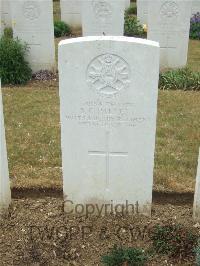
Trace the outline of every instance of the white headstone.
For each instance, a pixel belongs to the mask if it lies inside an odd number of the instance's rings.
[[[12,26],[11,17],[10,1],[11,0],[2,0],[2,22],[3,28],[10,27]]]
[[[129,8],[130,6],[130,0],[125,0],[125,8]]]
[[[0,38],[2,35],[3,29],[2,16],[2,1],[0,0]]]
[[[122,36],[124,33],[124,20],[125,0],[88,0],[82,2],[82,30],[83,36],[90,36],[113,35]]]
[[[197,13],[198,11],[200,14],[200,0],[192,0],[192,15]]]
[[[38,71],[42,69],[53,70],[55,66],[55,51],[54,38],[53,15],[53,5],[52,0],[33,0],[29,1],[25,0],[12,0],[11,4],[13,29],[14,37],[18,37],[18,38],[27,43],[30,48],[28,59],[32,68],[33,72]]]
[[[148,0],[137,0],[137,18],[141,24],[148,24]]]
[[[73,202],[74,206],[78,203],[84,204],[91,203],[100,205],[106,203],[123,204],[127,201],[131,204],[138,203],[139,211],[147,215],[151,213],[154,156],[156,125],[159,61],[159,48],[158,43],[136,38],[107,36],[97,37],[84,37],[62,41],[59,45],[59,69],[61,112],[62,144],[62,160],[65,198]],[[73,207],[65,200],[65,210],[67,211]]]
[[[190,22],[191,8],[191,0],[159,0],[155,1],[153,0],[149,2],[148,17],[148,39],[153,40],[159,42],[161,51],[160,60],[160,69],[169,68],[175,68],[184,67],[187,62],[187,57],[189,37]]]
[[[65,22],[69,25],[74,28],[80,28],[81,26],[81,0],[60,0],[61,18],[61,20]]]
[[[1,82],[0,85],[0,214],[2,214],[4,210],[5,210],[9,207],[11,200],[11,194],[9,180],[8,164],[7,157],[6,143],[5,136],[4,122],[3,107],[1,91]]]
[[[137,19],[141,22],[139,23],[146,24],[148,25],[148,2],[151,0],[137,0]],[[196,12],[200,12],[200,0],[190,0],[192,1],[192,5],[191,12],[192,15],[198,13]],[[182,0],[184,1],[186,0]]]
[[[197,169],[196,182],[194,198],[193,212],[193,216],[195,220],[199,220],[200,222],[200,148],[199,151],[198,164]]]

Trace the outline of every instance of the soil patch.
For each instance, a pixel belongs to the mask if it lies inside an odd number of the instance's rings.
[[[17,188],[13,187],[12,190],[12,198],[18,199],[25,198],[41,198],[52,197],[56,198],[58,197],[62,198],[63,196],[63,192],[62,188],[35,188],[37,187],[29,188]],[[153,190],[153,202],[157,204],[167,204],[178,205],[193,204],[194,197],[194,193],[192,192],[178,193],[180,192],[168,192]]]
[[[183,225],[199,234],[199,225],[192,220],[192,204],[181,205],[163,204],[153,204],[151,218],[140,215],[130,217],[116,216],[112,215],[103,217],[81,217],[67,216],[63,210],[63,203],[62,198],[47,197],[38,199],[29,198],[25,199],[14,199],[8,213],[0,220],[0,265],[30,265],[55,265],[59,266],[66,265],[101,265],[101,256],[109,251],[115,244],[130,247],[140,247],[147,251],[152,244],[149,235],[152,227],[157,224],[163,225],[167,224],[178,223]],[[167,257],[154,254],[149,260],[147,265],[194,265],[194,258],[192,257],[185,260],[178,258],[175,260]]]

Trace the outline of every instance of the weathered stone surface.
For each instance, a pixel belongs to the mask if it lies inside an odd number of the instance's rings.
[[[200,221],[200,150],[199,148],[199,153],[197,169],[196,182],[194,198],[193,213],[193,215],[194,219]]]
[[[148,24],[148,3],[152,0],[137,0],[137,19],[143,24]],[[191,13],[192,15],[198,13],[196,12],[200,12],[200,0],[191,0],[192,4]],[[181,0],[182,2],[187,1],[191,1],[189,0]]]
[[[80,28],[81,26],[81,0],[60,0],[61,18],[62,21],[64,21],[72,27],[75,28]]]
[[[100,207],[104,204],[125,204],[127,199],[129,204],[138,205],[139,212],[150,215],[151,210],[153,174],[156,122],[159,63],[159,47],[157,43],[142,39],[123,37],[107,37],[86,37],[66,40],[59,43],[59,68],[62,140],[62,157],[65,203],[65,210],[69,213],[72,207],[79,203],[85,205],[89,203],[96,204]]]
[[[150,1],[146,0],[137,0],[137,18],[141,24],[148,24],[148,2]]]
[[[11,19],[11,15],[10,0],[4,0],[0,1],[2,2],[2,24],[3,28],[7,27],[11,27],[12,25]]]
[[[100,1],[96,0],[88,0],[86,1],[82,1],[82,30],[83,36],[96,36],[107,35],[105,36],[111,35],[122,36],[124,32],[124,20],[125,0],[104,0]]]
[[[198,11],[200,14],[200,0],[192,0],[192,13],[191,11],[192,15],[197,13]]]
[[[160,43],[161,54],[160,57],[160,69],[169,68],[177,68],[184,67],[187,62],[187,57],[189,37],[190,22],[191,10],[191,1],[187,0],[186,1],[178,0],[159,0],[155,1],[149,1],[148,10],[148,39],[156,41]]]
[[[2,1],[0,0],[0,38],[1,36],[3,31],[3,27],[2,24],[3,26],[2,19]]]
[[[9,207],[11,200],[11,195],[9,179],[8,164],[7,156],[6,143],[5,135],[4,120],[3,107],[1,89],[1,81],[0,84],[0,214],[1,214]]]
[[[27,43],[30,49],[28,59],[32,68],[33,72],[38,71],[42,69],[53,70],[55,66],[55,51],[54,38],[53,15],[53,5],[52,0],[35,0],[31,1],[19,0],[12,0],[11,3],[12,18],[12,22],[14,37],[18,37],[18,38]]]
[[[125,0],[125,8],[129,8],[130,6],[130,0]]]

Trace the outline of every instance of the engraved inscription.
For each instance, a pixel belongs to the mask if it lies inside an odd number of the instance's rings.
[[[38,18],[40,15],[40,10],[38,4],[34,1],[28,1],[24,3],[23,9],[23,13],[26,18],[30,20],[34,20]]]
[[[110,128],[123,127],[134,127],[138,126],[143,123],[149,119],[142,116],[138,116],[134,111],[135,104],[131,102],[126,102],[122,103],[120,102],[112,101],[104,100],[106,101],[98,100],[90,101],[85,102],[80,106],[79,110],[72,112],[66,114],[65,117],[67,120],[76,122],[81,125],[92,127],[106,127]]]
[[[93,9],[96,17],[99,21],[100,22],[104,22],[108,19],[109,19],[110,16],[112,12],[111,11],[111,5],[106,1],[101,0],[99,1],[94,1],[93,4]]]
[[[130,83],[130,69],[128,63],[122,58],[117,55],[111,54],[105,54],[97,57],[91,61],[87,69],[86,79],[89,86],[95,90],[99,93],[107,96],[111,96],[116,94],[120,91],[128,87]]]
[[[168,1],[164,3],[161,7],[160,13],[161,17],[162,17],[167,20],[169,20],[177,17],[179,12],[178,5],[173,1]]]

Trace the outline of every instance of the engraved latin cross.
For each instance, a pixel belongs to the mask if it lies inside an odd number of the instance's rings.
[[[88,154],[92,156],[103,156],[105,157],[106,173],[106,189],[110,188],[109,187],[110,177],[110,157],[126,157],[128,156],[128,152],[110,151],[110,132],[108,131],[106,131],[106,141],[105,150],[99,151],[95,150],[91,151],[88,151]]]

